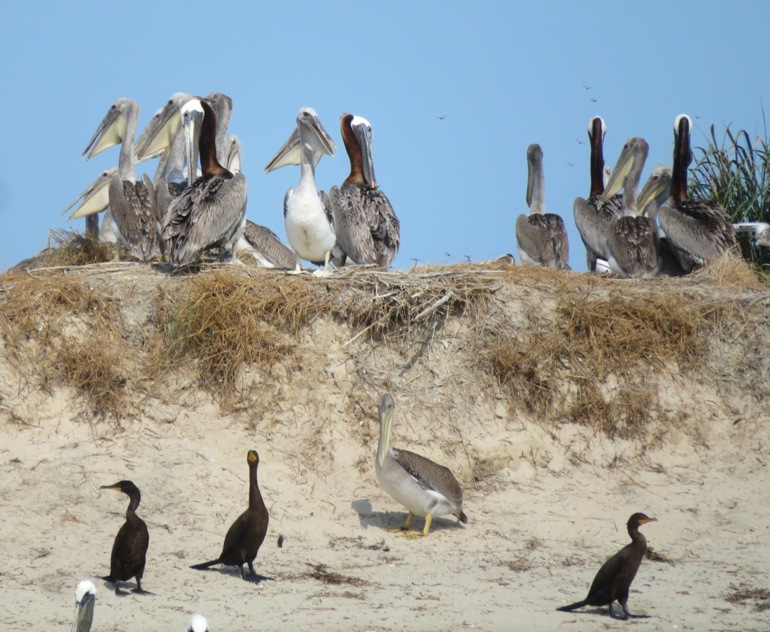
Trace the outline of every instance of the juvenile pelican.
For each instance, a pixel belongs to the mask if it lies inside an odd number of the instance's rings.
[[[271,229],[253,222],[246,220],[243,233],[236,246],[236,253],[239,257],[243,255],[254,260],[257,265],[261,267],[286,269],[291,270],[295,268],[296,262],[296,255],[289,247],[285,245]]]
[[[599,204],[599,198],[604,190],[604,176],[603,140],[606,132],[606,126],[602,118],[597,116],[591,119],[588,126],[588,133],[591,149],[590,167],[591,181],[591,189],[587,200],[580,197],[576,198],[573,207],[574,219],[586,249],[588,270],[596,272],[597,258],[607,260],[607,239],[610,221],[619,214],[621,199],[619,195],[610,199],[604,204]]]
[[[172,201],[163,222],[163,235],[171,262],[175,265],[186,265],[198,261],[205,250],[212,248],[223,248],[230,256],[240,235],[244,218],[247,195],[246,179],[241,173],[233,174],[218,162],[216,154],[216,113],[204,99],[193,99],[182,107],[182,123],[185,135],[185,144],[191,173],[193,173],[200,154],[202,175],[185,189],[183,193]]]
[[[188,632],[209,632],[209,629],[207,621],[203,615],[196,613],[191,616],[188,626]]]
[[[121,144],[117,174],[111,175],[108,188],[112,230],[117,239],[115,259],[120,260],[120,246],[127,248],[133,256],[146,262],[152,255],[157,243],[157,239],[155,227],[157,215],[154,187],[149,178],[143,174],[141,182],[137,180],[135,173],[134,139],[139,111],[139,106],[133,100],[121,98],[112,105],[83,153],[89,159],[107,148],[117,144]]]
[[[672,171],[670,167],[664,166],[657,166],[651,173],[647,181],[639,194],[638,201],[638,207],[643,215],[652,219],[657,220],[659,210],[670,197]],[[659,274],[663,276],[675,277],[684,275],[685,271],[681,265],[664,232],[658,227],[659,243]]]
[[[631,278],[656,275],[659,268],[659,240],[655,218],[639,215],[637,207],[637,193],[642,170],[648,154],[648,144],[642,137],[632,137],[625,143],[614,169],[600,200],[603,204],[623,188],[621,214],[614,218],[609,225],[607,244],[608,263],[612,271],[622,277]]]
[[[300,179],[297,188],[288,188],[284,198],[284,214],[286,231],[289,243],[299,257],[319,265],[323,262],[325,270],[328,270],[329,262],[336,240],[332,217],[328,215],[324,203],[318,193],[315,181],[315,167],[324,154],[332,156],[335,145],[312,108],[302,108],[297,117],[297,127],[265,168],[267,173],[287,165],[300,165]],[[297,259],[295,269],[301,270]]]
[[[148,529],[144,521],[136,515],[136,510],[139,506],[141,498],[141,492],[132,481],[123,480],[113,485],[104,486],[100,488],[124,492],[130,500],[126,513],[126,520],[116,535],[113,546],[111,556],[110,575],[101,578],[115,584],[115,595],[127,594],[119,589],[118,583],[135,577],[137,586],[132,592],[148,594],[141,586],[141,581],[144,572],[149,541]]]
[[[425,516],[425,524],[422,533],[423,537],[428,535],[433,516],[454,515],[463,523],[467,523],[467,518],[463,511],[463,492],[461,486],[449,469],[413,452],[397,449],[392,446],[392,434],[395,404],[393,396],[388,393],[381,395],[379,405],[380,433],[375,465],[376,478],[380,486],[398,502],[407,508],[408,513],[404,529],[409,530],[414,515]]]
[[[374,173],[372,150],[372,129],[370,123],[364,118],[350,114],[343,114],[340,121],[341,133],[350,162],[351,168],[350,174],[339,188],[335,186],[329,192],[327,199],[333,213],[337,246],[343,263],[348,256],[355,264],[373,264],[385,269],[389,268],[398,251],[400,240],[400,223],[387,197],[378,187]]]
[[[533,265],[540,265],[561,269],[569,269],[568,262],[569,254],[567,234],[563,220],[559,215],[545,212],[545,189],[543,167],[543,152],[538,144],[531,144],[527,150],[528,174],[526,201],[530,211],[528,215],[521,214],[517,217],[516,226],[517,249],[522,263]]]
[[[224,153],[224,159],[223,161],[226,168],[233,173],[237,173],[241,172],[241,165],[242,161],[241,152],[241,148],[239,140],[237,136],[233,134],[228,134],[225,136]]]
[[[659,222],[685,271],[690,271],[694,265],[701,265],[711,258],[726,253],[736,257],[736,243],[733,229],[728,221],[726,212],[722,206],[715,202],[689,199],[687,192],[688,167],[692,159],[690,144],[691,119],[685,114],[676,117],[674,127],[675,141],[671,188],[671,200],[659,209]]]
[[[610,617],[615,617],[612,605],[616,599],[622,607],[624,620],[632,616],[627,607],[630,586],[638,570],[647,549],[647,544],[645,536],[639,532],[639,526],[657,520],[649,517],[642,513],[634,513],[627,522],[627,530],[632,542],[608,559],[604,563],[596,575],[589,590],[588,596],[584,600],[556,609],[562,611],[570,611],[587,605],[594,606],[608,606]]]
[[[96,594],[96,588],[92,580],[84,580],[78,583],[76,590],[76,595],[75,614],[71,632],[89,632],[92,626]]]

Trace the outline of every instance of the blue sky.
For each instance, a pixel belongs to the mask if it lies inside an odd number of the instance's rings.
[[[319,189],[342,183],[350,168],[338,129],[342,112],[356,113],[372,122],[376,176],[401,220],[401,249],[394,266],[486,260],[515,250],[514,218],[525,210],[526,148],[536,141],[543,149],[548,211],[562,214],[569,229],[571,266],[585,270],[585,252],[572,218],[573,200],[589,192],[587,122],[596,113],[606,120],[605,159],[612,166],[628,136],[643,135],[651,147],[643,179],[656,164],[671,164],[674,117],[684,111],[695,119],[694,145],[705,145],[709,124],[763,134],[762,107],[767,102],[770,4],[762,1],[610,2],[302,2],[103,2],[6,2],[0,56],[5,88],[0,104],[4,150],[0,156],[0,271],[45,247],[50,228],[84,229],[84,219],[70,223],[59,213],[105,168],[117,165],[118,148],[109,149],[87,163],[80,155],[111,103],[122,96],[141,104],[139,130],[176,90],[203,95],[218,90],[232,96],[234,108],[229,131],[238,135],[243,146],[243,169],[249,184],[247,216],[285,236],[282,211],[284,191],[298,181],[298,168],[284,168],[267,176],[262,169],[292,130],[298,109],[313,106],[339,147],[335,158],[324,158],[316,172]],[[155,160],[139,164],[137,172],[154,173]]]

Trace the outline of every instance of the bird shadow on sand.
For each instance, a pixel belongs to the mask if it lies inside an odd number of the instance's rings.
[[[569,614],[574,615],[582,615],[603,616],[612,618],[621,621],[631,619],[647,619],[651,618],[650,615],[640,614],[630,614],[627,618],[619,608],[613,608],[614,616],[611,616],[606,606],[601,607],[593,607],[577,610],[569,611]]]
[[[126,587],[131,585],[131,583],[124,581],[120,582],[121,586],[116,588],[115,584],[107,580],[102,580],[104,588],[110,592],[112,592],[117,596],[121,597],[130,595],[151,596],[156,596],[156,594],[150,591],[144,589],[139,590],[135,583],[133,588],[125,589]]]
[[[199,572],[217,572],[220,574],[230,576],[244,582],[238,567],[232,566],[220,566],[220,567],[196,570]],[[245,581],[251,583],[258,584],[264,581],[276,581],[272,577],[260,575],[258,572],[253,577],[246,569],[245,576]]]
[[[352,501],[351,507],[358,515],[360,524],[363,528],[374,527],[385,530],[395,530],[403,527],[408,513],[402,512],[377,512],[372,510],[371,502],[367,499]],[[449,529],[461,528],[459,522],[454,519],[439,517],[433,517],[430,532],[438,531]],[[424,517],[414,516],[410,531],[422,531],[424,524]]]

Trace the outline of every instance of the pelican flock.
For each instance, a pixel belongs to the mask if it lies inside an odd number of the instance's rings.
[[[118,166],[105,169],[65,210],[72,220],[104,213],[101,229],[87,222],[87,236],[116,244],[115,259],[120,260],[122,248],[144,263],[157,256],[177,267],[217,258],[223,262],[240,261],[263,267],[300,271],[303,260],[324,268],[317,275],[350,263],[390,269],[401,244],[401,222],[375,178],[371,123],[360,115],[342,113],[339,131],[349,159],[350,173],[341,184],[322,191],[315,177],[322,156],[333,156],[336,146],[313,107],[300,109],[293,132],[265,167],[266,174],[288,165],[300,166],[299,183],[284,193],[283,210],[287,246],[273,230],[247,217],[247,187],[238,137],[228,131],[233,105],[232,97],[218,91],[202,97],[178,91],[158,110],[134,143],[140,105],[127,98],[118,99],[111,107],[83,153],[89,159],[115,144],[121,144]],[[617,160],[622,172],[614,177],[603,157],[607,123],[598,115],[588,122],[590,187],[587,198],[577,197],[573,205],[573,220],[584,244],[588,272],[608,272],[618,277],[682,276],[720,255],[737,256],[736,234],[745,233],[754,248],[770,247],[770,225],[762,222],[729,223],[726,209],[709,201],[689,199],[687,191],[688,168],[692,160],[690,145],[691,118],[683,114],[675,119],[673,167],[656,166],[641,193],[637,189],[645,161],[628,153]],[[546,211],[542,147],[534,142],[527,149],[528,176],[526,190],[528,213],[518,215],[515,224],[516,245],[521,262],[570,270],[567,231],[562,217]],[[135,174],[137,162],[159,158],[153,179]],[[628,180],[632,168],[637,178]]]

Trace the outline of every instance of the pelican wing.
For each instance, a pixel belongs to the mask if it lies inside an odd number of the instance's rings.
[[[528,215],[519,215],[516,224],[516,235],[519,248],[532,260],[543,265],[561,269],[566,268],[569,254],[566,228],[562,219],[559,215],[549,213],[545,214],[533,213]]]
[[[736,244],[734,232],[726,217],[724,209],[717,204],[701,201],[689,200],[685,203],[677,206],[666,204],[659,209],[659,221],[672,246],[682,254],[691,256],[700,265],[710,258],[733,250]]]
[[[289,247],[285,245],[273,231],[266,227],[254,223],[247,219],[244,231],[244,238],[255,251],[276,268],[293,269],[296,265],[296,255]]]
[[[171,203],[164,221],[163,236],[168,245],[172,262],[178,265],[184,265],[197,261],[205,250],[223,245],[232,239],[240,227],[245,215],[247,192],[246,178],[241,174],[215,177],[201,178]]]
[[[120,235],[119,242],[130,250],[132,255],[144,261],[148,260],[153,253],[156,233],[155,229],[156,215],[155,193],[152,183],[145,175],[140,183],[127,180],[122,180],[115,174],[110,180],[109,191],[110,207],[113,219]]]
[[[397,462],[423,489],[435,491],[443,495],[454,504],[461,505],[463,501],[463,494],[461,486],[452,473],[447,467],[440,465],[425,457],[407,450],[392,449],[393,457]]]
[[[655,228],[654,221],[646,217],[633,217],[628,216],[619,218],[612,224],[608,240],[608,249],[610,257],[614,260],[624,276],[630,277],[653,276],[658,273],[659,244],[657,232]]]

